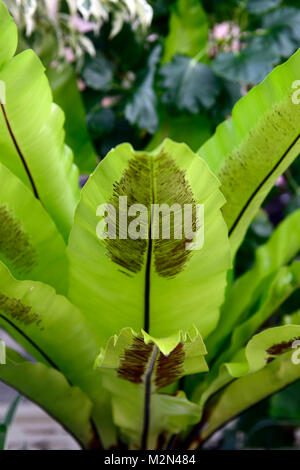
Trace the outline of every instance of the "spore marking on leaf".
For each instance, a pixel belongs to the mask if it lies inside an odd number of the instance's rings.
[[[167,356],[166,356],[160,352],[159,357],[157,362],[155,382],[157,388],[163,388],[179,379],[184,373],[183,366],[185,355],[183,344],[179,343],[173,351]]]
[[[196,212],[196,204],[192,190],[187,180],[185,171],[180,169],[170,155],[162,152],[155,157],[138,154],[130,160],[128,166],[120,180],[113,185],[113,195],[108,202],[116,209],[116,239],[106,238],[105,242],[108,256],[121,267],[124,274],[131,275],[140,272],[146,261],[146,252],[150,240],[142,239],[133,240],[127,235],[127,239],[120,239],[120,218],[123,214],[119,214],[119,197],[127,196],[127,207],[137,204],[142,204],[148,208],[148,225],[151,220],[151,205],[156,204],[160,205],[165,204],[170,208],[175,204],[180,204],[182,215],[182,227],[181,238],[177,239],[175,237],[177,219],[172,211],[168,214],[159,213],[158,221],[159,225],[159,239],[153,240],[154,268],[161,277],[172,278],[182,271],[193,252],[186,249],[186,243],[192,240],[197,227]],[[184,204],[192,205],[192,219],[191,228],[193,233],[189,234],[184,233]],[[169,217],[170,223],[170,239],[162,239],[163,217]],[[135,217],[128,217],[128,226]]]
[[[276,344],[273,345],[266,350],[267,353],[271,356],[278,356],[284,353],[289,351],[292,347],[294,341],[296,341],[300,339],[300,337],[296,337],[288,341],[284,341],[280,343]],[[268,358],[267,361],[271,362],[269,360],[273,358]]]
[[[12,298],[0,293],[0,313],[1,311],[5,314],[25,325],[30,325],[28,324],[36,323],[39,327],[41,323],[41,317],[39,314],[32,312],[32,306],[27,306],[22,303],[20,299]]]
[[[166,204],[170,207],[174,204],[180,204],[183,216],[184,205],[189,204],[193,206],[192,227],[194,233],[197,225],[194,194],[186,177],[185,171],[180,169],[169,155],[162,153],[157,158],[157,164],[155,165],[156,175],[156,203],[161,204]],[[174,214],[171,214],[170,232],[171,236],[170,240],[161,238],[154,241],[155,270],[162,277],[170,278],[174,277],[182,271],[186,263],[193,252],[186,249],[186,243],[191,241],[194,235],[184,234],[182,231],[182,238],[175,240],[174,233],[174,227],[175,219]],[[163,221],[162,213],[160,215],[160,235]]]
[[[32,271],[37,264],[37,255],[31,243],[28,235],[24,232],[20,221],[16,218],[12,212],[7,209],[5,205],[0,205],[0,252],[9,263],[11,263],[12,267],[22,275],[27,274]]]
[[[139,155],[130,160],[128,169],[125,170],[122,177],[119,182],[114,183],[113,188],[113,194],[109,202],[116,210],[116,229],[117,235],[116,239],[111,239],[107,238],[105,241],[108,254],[113,262],[132,273],[137,273],[141,270],[144,263],[148,240],[142,239],[134,240],[128,237],[125,239],[119,239],[120,218],[119,209],[119,197],[126,196],[128,207],[134,204],[143,204],[148,208],[151,202],[150,195],[150,183],[151,173],[150,160],[147,155]],[[135,217],[128,217],[128,223]]]
[[[146,368],[153,350],[153,343],[145,344],[143,338],[135,337],[131,346],[128,350],[125,350],[124,354],[120,361],[120,365],[117,371],[119,377],[134,383],[142,383]]]

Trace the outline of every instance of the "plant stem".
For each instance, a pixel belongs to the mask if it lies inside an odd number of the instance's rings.
[[[141,445],[141,450],[147,450],[148,441],[148,437],[150,424],[150,413],[151,391],[151,380],[153,371],[158,352],[158,348],[155,344],[153,351],[153,353],[145,379],[145,390],[144,413],[144,421],[142,438]]]

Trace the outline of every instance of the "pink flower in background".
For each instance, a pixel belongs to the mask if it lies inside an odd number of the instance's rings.
[[[213,29],[213,35],[216,40],[229,39],[230,37],[230,26],[229,22],[223,22],[219,24],[216,24]]]
[[[72,24],[77,30],[78,31],[83,34],[93,31],[95,28],[95,24],[91,22],[89,22],[81,18],[79,15],[75,14],[72,18]]]
[[[77,84],[79,91],[84,91],[86,89],[86,85],[84,81],[80,78],[77,80]]]
[[[276,186],[282,188],[286,188],[287,184],[286,186],[286,180],[284,176],[285,175],[281,175],[277,180],[276,182]]]
[[[216,55],[221,50],[225,52],[234,51],[232,52],[237,52],[242,49],[242,45],[240,39],[240,33],[241,35],[240,29],[238,25],[227,22],[221,22],[223,23],[216,24],[213,29],[211,33],[211,40],[214,42],[224,42],[224,44],[216,45],[212,48],[211,55]]]
[[[67,62],[71,63],[75,62],[75,55],[71,47],[65,47],[64,51],[66,60],[67,60]]]

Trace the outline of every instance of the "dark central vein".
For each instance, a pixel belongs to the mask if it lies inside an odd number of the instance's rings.
[[[22,336],[48,363],[51,367],[60,372],[60,369],[44,351],[33,341],[19,328],[11,321],[5,317],[0,313],[0,317],[6,322]],[[90,421],[92,429],[94,433],[95,439],[99,448],[100,449],[104,449],[102,442],[95,423],[91,417]],[[66,430],[66,431],[71,433],[82,448],[85,445],[82,443],[77,435],[73,434],[73,431],[65,426],[64,423],[60,423]],[[70,380],[65,376],[67,382],[70,386],[74,386]],[[53,418],[58,421],[57,417],[53,415]],[[51,415],[48,409],[47,412]],[[32,398],[28,396],[29,400]],[[8,385],[12,386],[10,383]]]
[[[152,251],[153,247],[152,236],[153,214],[154,195],[153,180],[151,182],[151,187],[150,210],[150,220],[148,232],[148,247],[146,264],[145,281],[145,293],[144,316],[144,330],[149,334],[150,326],[150,289],[151,271]],[[151,166],[151,176],[152,174],[152,164]]]
[[[142,450],[147,450],[148,444],[148,439],[150,424],[150,412],[151,390],[151,380],[156,360],[158,353],[158,348],[155,344],[153,351],[153,353],[145,379],[145,390],[144,413],[144,421],[142,438],[141,447]]]
[[[4,105],[0,103],[0,104],[3,114],[7,127],[8,130],[17,152],[21,160],[27,175],[30,181],[34,194],[37,199],[39,199],[39,197],[37,189],[32,175],[26,161],[24,156],[19,146],[10,124]]]
[[[27,342],[31,344],[38,353],[50,364],[53,369],[59,370],[59,369],[56,365],[45,353],[39,346],[35,343],[19,328],[11,321],[1,314],[0,313],[0,318],[1,318],[6,322],[22,336]]]
[[[280,165],[288,154],[296,144],[300,137],[300,133],[294,140],[275,165],[266,176],[262,181],[257,188],[249,198],[239,214],[229,232],[229,235],[231,235],[235,229],[251,203],[255,197],[259,192],[264,185]]]

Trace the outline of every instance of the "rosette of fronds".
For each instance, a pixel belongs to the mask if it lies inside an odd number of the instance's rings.
[[[136,151],[126,142],[111,150],[94,171],[80,192],[78,186],[78,174],[70,148],[64,144],[63,113],[54,102],[41,62],[32,49],[15,54],[18,42],[17,29],[4,4],[0,1],[0,79],[6,91],[0,110],[0,326],[34,358],[34,363],[8,346],[0,368],[0,379],[39,405],[61,424],[86,449],[107,449],[116,448],[164,450],[175,447],[180,450],[200,448],[219,429],[253,405],[300,379],[299,354],[300,326],[298,309],[290,312],[288,324],[281,324],[280,309],[300,289],[300,210],[295,211],[281,222],[268,241],[257,249],[252,267],[242,275],[233,278],[232,267],[235,263],[235,255],[260,207],[278,179],[300,154],[300,109],[294,85],[299,79],[300,50],[278,67],[259,85],[255,87],[234,106],[231,118],[226,120],[196,154],[187,145],[166,139],[152,151]],[[182,231],[181,208],[190,208],[189,226]],[[202,205],[205,219],[196,214]]]
[[[83,58],[86,53],[93,56],[95,51],[92,41],[87,37],[87,33],[93,32],[97,35],[105,22],[110,22],[111,26],[110,38],[116,36],[120,31],[125,23],[130,23],[135,31],[139,29],[145,30],[150,24],[152,20],[152,7],[144,0],[68,0],[64,2],[60,0],[4,0],[6,5],[12,14],[22,34],[24,43],[33,47],[39,55],[43,54],[49,43],[55,41],[57,45],[56,56],[61,63],[67,60],[76,62],[80,67]]]

